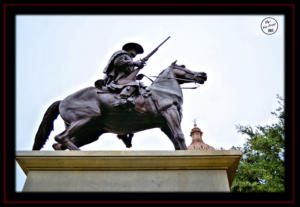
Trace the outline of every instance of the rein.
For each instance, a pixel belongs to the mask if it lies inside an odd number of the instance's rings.
[[[177,78],[172,78],[166,77],[168,78],[161,78],[162,80],[166,79],[167,80],[172,79],[177,80],[181,80],[190,82],[194,82],[196,86],[194,87],[181,87],[181,89],[197,89],[200,85],[196,83],[196,82],[189,79]],[[149,76],[143,75],[146,77],[151,81],[154,82],[150,77],[154,77],[156,78],[159,76],[153,76],[147,77]]]
[[[181,89],[196,89],[201,85],[199,85],[195,83],[197,85],[194,87],[181,87]]]
[[[197,89],[200,85],[195,81],[189,79],[179,78],[173,78],[167,77],[165,78],[160,78],[163,80],[179,80],[188,82],[192,83],[190,82],[195,82],[193,83],[197,86],[193,87],[181,87],[181,89]],[[195,75],[191,72],[178,67],[174,67],[173,65],[173,69],[175,69],[183,71],[190,74]],[[160,76],[148,76],[144,74],[141,74],[148,79],[153,83],[154,81],[149,77],[153,77],[156,78]],[[159,82],[161,82],[160,80]]]

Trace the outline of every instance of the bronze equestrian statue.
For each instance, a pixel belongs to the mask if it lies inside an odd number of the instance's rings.
[[[47,140],[50,133],[53,129],[53,123],[59,114],[64,121],[66,128],[63,132],[55,136],[56,143],[52,146],[56,150],[79,150],[79,147],[95,141],[104,133],[116,133],[123,141],[127,147],[131,147],[131,140],[133,133],[153,128],[160,128],[169,138],[172,142],[176,150],[185,150],[187,149],[181,127],[183,96],[180,84],[192,82],[203,84],[207,79],[206,73],[202,72],[195,72],[188,69],[183,65],[177,65],[176,61],[160,73],[150,86],[146,87],[138,83],[136,84],[135,78],[138,70],[144,66],[143,58],[140,62],[133,63],[139,68],[134,70],[124,78],[120,78],[121,82],[113,82],[118,75],[109,77],[111,73],[110,69],[107,70],[107,75],[104,81],[94,87],[85,88],[68,96],[64,100],[54,102],[47,110],[40,125],[36,135],[33,150],[40,150]],[[123,90],[130,91],[125,96],[121,97],[120,94]],[[122,49],[130,54],[126,47]],[[137,79],[141,79],[144,75],[139,75]],[[133,87],[135,90],[128,89],[127,86]],[[133,100],[128,104],[129,96]],[[112,62],[116,59],[112,56]],[[122,102],[126,98],[126,103]],[[117,85],[125,85],[120,87]],[[137,45],[131,47],[136,47]]]

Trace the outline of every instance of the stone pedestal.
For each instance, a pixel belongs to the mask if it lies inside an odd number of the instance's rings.
[[[200,151],[18,151],[15,158],[27,176],[23,192],[229,192],[232,181],[241,156],[241,151],[210,151],[206,152]]]

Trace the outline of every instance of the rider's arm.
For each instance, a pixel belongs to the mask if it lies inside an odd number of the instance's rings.
[[[123,54],[125,55],[121,55],[114,60],[114,66],[120,70],[125,72],[128,73],[133,71],[135,64],[132,59],[129,55]]]

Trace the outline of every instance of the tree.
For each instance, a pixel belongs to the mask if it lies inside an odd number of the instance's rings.
[[[238,132],[239,132],[248,136],[247,140],[242,150],[243,154],[235,176],[231,190],[233,192],[283,192],[285,189],[284,185],[285,179],[284,154],[285,144],[284,130],[285,128],[283,100],[280,96],[276,96],[280,105],[276,110],[276,112],[270,112],[278,118],[278,122],[271,125],[261,126],[257,126],[255,130],[250,126],[245,126],[237,125]],[[236,149],[238,148],[234,147],[232,148]]]

